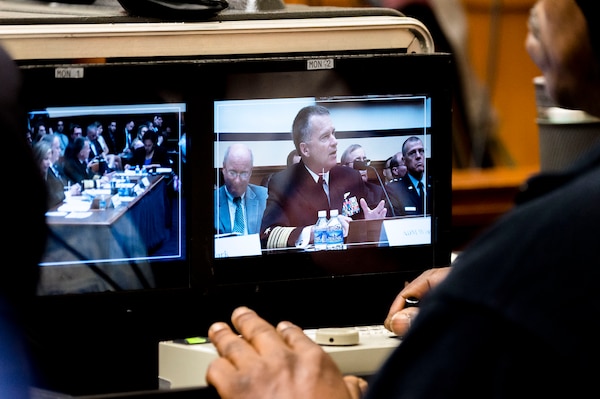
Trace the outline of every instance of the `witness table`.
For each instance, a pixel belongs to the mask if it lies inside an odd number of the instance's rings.
[[[113,260],[136,259],[147,257],[168,238],[171,213],[166,189],[168,180],[164,175],[148,176],[149,186],[135,197],[123,197],[120,204],[115,208],[110,206],[105,210],[91,209],[85,213],[80,213],[83,217],[79,218],[77,211],[65,214],[54,209],[48,213],[47,222],[50,232],[49,242],[41,264],[62,264],[75,262],[107,262]]]

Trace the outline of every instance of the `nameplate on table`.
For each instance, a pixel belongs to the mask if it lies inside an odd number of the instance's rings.
[[[114,208],[118,208],[121,204],[121,199],[119,195],[114,195],[111,197],[111,201]]]
[[[215,235],[215,258],[237,257],[246,256],[261,255],[261,248],[259,234],[239,235],[228,234],[226,235]]]
[[[410,245],[429,244],[431,243],[431,217],[427,216],[425,217],[413,217],[403,218],[384,220],[383,224],[388,241],[390,246]]]

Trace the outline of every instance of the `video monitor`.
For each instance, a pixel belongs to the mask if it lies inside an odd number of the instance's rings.
[[[47,130],[79,125],[86,136],[88,127],[101,125],[103,137],[114,122],[120,135],[132,123],[132,133],[158,116],[163,120],[160,133],[169,164],[137,168],[123,146],[113,151],[122,167],[111,166],[109,156],[88,166],[105,168],[97,178],[70,181],[64,187],[81,184],[81,195],[69,195],[48,209],[49,244],[40,265],[41,277],[31,330],[40,366],[47,380],[39,385],[68,393],[79,393],[142,389],[157,384],[157,346],[159,341],[204,334],[214,320],[227,320],[235,305],[251,306],[273,323],[286,318],[306,328],[381,323],[392,300],[404,283],[428,268],[450,264],[451,181],[451,131],[452,65],[448,54],[411,54],[395,51],[243,56],[136,59],[113,59],[94,64],[77,64],[47,61],[22,65],[27,119],[23,121],[24,131],[34,134],[34,127],[44,122]],[[369,187],[379,192],[389,213],[379,220],[366,220],[353,214],[362,196],[351,189],[331,196],[333,206],[318,206],[318,197],[309,196],[299,217],[310,219],[304,226],[315,225],[319,209],[354,216],[341,250],[316,250],[311,238],[297,245],[270,245],[262,227],[245,228],[241,234],[218,230],[219,220],[234,217],[233,206],[219,196],[229,174],[256,187],[265,199],[262,217],[275,199],[275,184],[290,172],[287,156],[295,147],[291,132],[295,115],[307,105],[327,108],[336,133],[335,169],[359,186],[365,171]],[[429,199],[421,215],[393,211],[396,198],[383,179],[385,159],[402,150],[403,142],[415,136],[423,146],[423,164]],[[239,169],[223,171],[224,154],[232,144],[242,144],[253,151],[252,173]],[[341,154],[353,144],[359,144],[366,154],[351,167],[342,165]],[[94,342],[84,350],[71,343],[83,337]],[[332,190],[336,190],[333,168],[329,175]],[[62,367],[54,367],[55,358],[63,358]]]
[[[182,168],[181,147],[184,136],[185,103],[131,104],[80,106],[58,106],[28,111],[28,127],[33,133],[33,147],[40,139],[34,135],[42,125],[47,134],[62,134],[69,143],[54,164],[55,172],[64,188],[62,199],[50,203],[46,217],[48,228],[48,244],[40,265],[41,270],[38,295],[54,295],[158,288],[162,282],[155,281],[155,267],[166,262],[184,262],[186,258],[185,203],[180,190],[179,172]],[[155,130],[161,138],[160,145],[168,156],[161,164],[154,164],[149,168],[139,165],[133,156],[135,146],[144,148],[143,133],[149,129]],[[81,149],[73,150],[74,139],[77,135],[93,140],[87,135],[91,125],[96,135],[112,142],[113,149],[106,148],[100,156],[94,156],[89,150],[83,158]],[[70,170],[71,161],[79,163],[89,170],[96,166],[103,169],[83,176]],[[125,134],[131,135],[134,143],[126,150]],[[54,189],[49,183],[49,191]],[[71,190],[76,185],[81,188]]]
[[[332,69],[306,70],[306,60],[275,62],[276,70],[266,71],[263,65],[251,66],[252,74],[233,65],[222,70],[224,84],[207,105],[205,129],[210,129],[212,139],[201,138],[203,147],[210,145],[212,164],[210,179],[214,184],[214,229],[204,232],[211,244],[204,249],[204,256],[210,260],[213,288],[217,289],[229,286],[259,288],[279,286],[306,279],[325,280],[339,277],[367,279],[405,275],[447,262],[450,248],[445,241],[449,221],[450,189],[450,86],[439,78],[447,65],[444,56],[387,56],[332,59]],[[360,196],[346,190],[326,205],[310,187],[298,189],[295,183],[278,181],[274,192],[271,185],[278,175],[296,181],[309,173],[289,172],[288,155],[297,148],[292,137],[292,125],[301,108],[321,105],[328,110],[335,132],[335,152],[337,167],[344,166],[342,155],[351,146],[361,146],[363,158],[349,167],[356,176],[363,174],[368,188],[378,194],[377,200],[369,203],[371,209],[382,199],[388,215],[381,220],[369,222],[360,210]],[[428,199],[422,212],[409,212],[409,204],[402,205],[397,193],[385,180],[383,173],[386,159],[402,151],[403,143],[409,138],[419,140],[423,150],[421,162]],[[319,251],[308,234],[304,240],[274,244],[266,236],[275,226],[261,217],[275,210],[284,214],[278,219],[283,229],[312,226],[317,222],[318,210],[325,209],[328,213],[335,208],[341,214],[352,217],[341,251]],[[234,211],[232,191],[239,190],[239,185],[245,176],[248,204],[258,203],[259,223],[254,208],[246,208],[246,222],[250,224],[243,234],[233,232]],[[226,155],[229,147],[243,145],[252,152],[252,170],[227,170]],[[267,198],[250,198],[262,190],[267,192]],[[299,201],[297,210],[292,201]]]
[[[323,55],[314,60],[310,55],[268,60],[253,59],[205,66],[207,74],[220,83],[203,88],[206,99],[195,121],[200,124],[189,137],[189,154],[203,154],[189,165],[194,197],[207,201],[206,205],[190,207],[192,265],[204,265],[196,276],[216,303],[228,310],[239,304],[253,305],[272,322],[288,317],[307,327],[381,322],[382,316],[367,308],[385,310],[401,286],[427,268],[448,264],[450,257],[449,237],[451,206],[451,64],[446,54],[387,54],[365,54]],[[357,210],[361,198],[351,190],[341,191],[331,203],[324,205],[321,196],[309,190],[299,194],[291,181],[308,176],[295,166],[288,166],[288,156],[296,148],[292,136],[292,125],[299,110],[317,105],[327,109],[335,131],[335,168],[345,167],[354,179],[365,173],[369,190],[377,191],[388,213],[382,220],[364,220]],[[387,158],[401,151],[404,141],[418,139],[423,149],[421,160],[429,198],[422,213],[410,212],[411,204],[398,205],[398,196],[384,181],[383,171]],[[332,209],[353,219],[345,236],[342,250],[316,250],[310,232],[321,209],[329,215]],[[232,189],[226,183],[246,181],[247,207],[245,213],[246,228],[243,233],[233,231],[235,212]],[[251,171],[239,167],[227,168],[225,161],[228,148],[241,145],[251,151],[253,161]],[[264,220],[271,210],[290,206],[301,195],[301,208],[295,216],[284,215],[276,224]],[[366,158],[349,167],[342,164],[342,153],[353,144],[361,146]],[[302,240],[292,233],[284,240],[280,238],[290,229],[300,227],[307,233]],[[348,303],[343,310],[335,309],[342,299]],[[270,233],[276,230],[283,233],[275,239]],[[330,176],[333,191],[335,178],[332,170]],[[352,296],[355,291],[365,295]]]

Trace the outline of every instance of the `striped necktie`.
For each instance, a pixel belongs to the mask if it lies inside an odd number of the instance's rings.
[[[233,230],[234,233],[238,233],[243,235],[245,231],[242,204],[241,197],[235,197],[234,199],[234,203],[236,206],[234,221]]]

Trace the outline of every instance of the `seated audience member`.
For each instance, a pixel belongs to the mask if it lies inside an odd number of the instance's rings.
[[[335,129],[328,109],[321,106],[307,106],[299,111],[292,125],[292,136],[294,144],[301,157],[300,162],[289,167],[273,176],[268,186],[269,194],[261,228],[261,241],[264,248],[304,247],[313,241],[313,230],[319,210],[338,209],[344,229],[344,236],[347,236],[349,218],[383,218],[387,210],[383,200],[373,209],[368,207],[366,201],[368,191],[358,171],[337,164],[337,141],[335,137]]]
[[[71,184],[81,183],[84,180],[94,179],[96,175],[91,169],[93,161],[89,161],[90,147],[89,140],[85,137],[77,137],[67,150],[64,162],[64,172]]]
[[[166,141],[166,134],[165,126],[163,126],[163,119],[162,115],[158,114],[156,114],[153,118],[152,124],[152,128],[157,134],[157,144],[158,146],[162,146]]]
[[[157,133],[151,130],[146,130],[142,139],[143,147],[136,148],[133,152],[131,159],[126,162],[129,162],[125,165],[125,169],[129,169],[138,165],[141,169],[147,169],[147,170],[159,167],[171,167],[167,151],[164,148],[157,145]]]
[[[73,122],[70,126],[69,133],[69,143],[71,143],[78,137],[83,137],[83,131],[82,127],[78,124]],[[65,149],[66,153],[67,149]]]
[[[49,129],[46,128],[46,123],[43,121],[38,121],[35,125],[33,131],[33,142],[37,142],[42,139],[41,138],[47,134],[49,134]]]
[[[391,180],[389,181],[396,181],[400,180],[406,176],[407,172],[407,168],[401,151],[393,155],[390,162]]]
[[[102,123],[98,121],[94,122],[97,128],[97,139],[100,146],[102,150],[101,156],[105,158],[107,165],[108,171],[113,171],[122,170],[121,161],[119,156],[111,152],[109,147],[107,141],[104,136],[104,131]]]
[[[393,180],[391,171],[391,167],[390,165],[393,157],[388,157],[385,161],[383,166],[382,173],[384,177],[384,183],[387,184]]]
[[[154,129],[150,129],[151,122],[146,122],[148,123],[141,124],[138,126],[137,133],[135,137],[142,141],[143,137],[148,130],[152,130]]]
[[[397,398],[507,398],[586,397],[597,390],[596,367],[600,352],[600,296],[596,284],[600,279],[600,250],[596,234],[600,217],[600,146],[596,146],[566,170],[543,173],[530,179],[517,198],[517,205],[459,255],[451,267],[429,270],[402,289],[390,309],[384,324],[404,339],[369,383],[354,376],[343,376],[329,355],[290,322],[282,322],[275,328],[246,308],[238,308],[232,315],[233,330],[224,322],[213,323],[208,335],[220,355],[209,367],[206,377],[222,399],[299,397],[306,398]],[[600,49],[597,1],[593,0],[538,0],[531,10],[526,46],[531,57],[545,75],[549,95],[562,106],[583,110],[600,118]],[[408,296],[420,299],[420,307],[404,307]]]
[[[131,157],[133,150],[132,144],[136,136],[133,131],[135,127],[135,122],[130,118],[126,123],[123,131],[121,141],[123,146],[120,154],[119,154],[122,159],[127,159]]]
[[[403,143],[402,150],[402,157],[406,165],[407,173],[404,177],[389,184],[387,188],[394,210],[394,214],[398,216],[405,215],[422,215],[431,213],[431,203],[429,195],[429,190],[430,184],[425,173],[426,160],[425,151],[422,140],[415,136],[411,136]]]
[[[60,139],[58,135],[54,134],[44,135],[40,141],[44,141],[50,146],[52,150],[51,165],[49,171],[54,177],[60,180],[63,186],[66,186],[68,183],[67,179],[64,173],[61,155]]]
[[[288,167],[293,164],[300,162],[301,158],[296,149],[294,149],[289,152],[286,160],[286,164]]]
[[[60,145],[60,157],[63,157],[67,146],[68,146],[69,140],[68,136],[65,133],[65,128],[64,121],[59,119],[56,123],[56,127],[53,133],[58,136]]]
[[[122,147],[119,143],[119,138],[117,132],[117,124],[116,120],[110,120],[107,126],[106,131],[101,134],[106,144],[108,149],[108,153],[114,154],[118,154]]]
[[[14,166],[14,171],[18,176],[12,183],[11,189],[18,194],[18,223],[11,223],[9,234],[5,235],[0,243],[2,254],[15,253],[15,248],[27,248],[18,252],[18,261],[14,264],[5,266],[0,284],[0,365],[0,391],[2,397],[14,399],[30,399],[29,388],[38,373],[30,357],[32,351],[26,339],[28,328],[27,324],[31,319],[29,312],[32,308],[39,272],[38,264],[46,245],[46,233],[45,214],[47,206],[45,187],[40,172],[40,168],[33,159],[31,146],[27,143],[23,134],[23,127],[27,117],[18,103],[21,82],[18,68],[5,52],[0,48],[0,124],[2,128],[3,142],[10,150],[5,154],[7,163]],[[7,194],[5,202],[6,206],[10,205]],[[10,201],[15,201],[13,196]]]
[[[266,205],[267,191],[265,187],[250,183],[253,165],[253,156],[251,150],[244,144],[233,144],[226,150],[223,161],[222,174],[225,183],[216,191],[214,197],[215,211],[215,233],[219,234],[235,232],[242,235],[259,233],[264,210]]]
[[[341,164],[354,169],[355,162],[361,162],[364,166],[364,170],[361,166],[359,170],[362,179],[367,187],[368,193],[366,200],[369,207],[375,207],[381,200],[385,198],[383,190],[379,183],[376,184],[369,181],[368,176],[368,169],[370,165],[370,161],[367,157],[364,148],[358,144],[352,144],[342,153],[341,160]],[[391,215],[391,211],[390,213],[387,215]]]
[[[52,156],[52,149],[46,141],[40,140],[33,145],[33,156],[34,160],[39,167],[41,175],[46,183],[47,195],[47,208],[49,209],[61,203],[65,199],[64,188],[63,184],[59,179],[55,178],[53,174],[48,172],[52,162],[51,160]]]
[[[59,162],[60,156],[60,138],[55,134],[49,134],[42,138],[39,142],[34,145],[34,157],[37,163],[42,165],[42,175],[46,183],[48,191],[49,207],[53,207],[62,202],[65,198],[65,187],[67,194],[76,196],[81,194],[81,187],[79,183],[71,184],[64,172],[63,164]],[[50,165],[45,171],[45,159],[41,158],[46,155],[42,152],[35,154],[41,150],[36,148],[36,146],[44,142],[51,150]]]
[[[139,138],[135,137],[131,145],[131,149],[134,150],[138,149],[139,148],[143,148],[144,146],[144,145],[143,141]]]
[[[33,141],[31,132],[28,128],[25,133],[25,138],[28,145],[31,146],[33,145]]]
[[[85,137],[89,140],[90,150],[88,161],[90,161],[91,168],[95,174],[102,175],[108,171],[108,165],[107,160],[104,153],[104,149],[99,139],[99,127],[96,123],[92,123],[87,126],[86,131]]]

